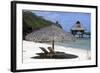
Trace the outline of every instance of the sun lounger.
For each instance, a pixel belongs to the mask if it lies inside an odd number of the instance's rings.
[[[49,49],[50,53],[54,54],[55,53],[53,48],[49,47],[48,46],[48,51]]]
[[[48,54],[48,51],[43,47],[38,47],[46,54]]]

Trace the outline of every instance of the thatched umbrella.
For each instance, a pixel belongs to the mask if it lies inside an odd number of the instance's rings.
[[[41,28],[41,29],[33,32],[29,34],[24,38],[29,41],[40,42],[48,42],[49,41],[50,42],[51,40],[52,44],[52,49],[54,49],[54,42],[57,41],[55,42],[62,41],[72,41],[73,36],[70,34],[69,35],[64,32],[63,29],[55,25],[53,25],[43,28]]]

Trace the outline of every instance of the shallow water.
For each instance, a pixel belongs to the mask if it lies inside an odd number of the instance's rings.
[[[91,42],[90,38],[84,38],[80,39],[76,39],[75,41],[71,42],[55,42],[56,45],[62,45],[60,46],[70,47],[74,48],[87,50],[91,50]]]

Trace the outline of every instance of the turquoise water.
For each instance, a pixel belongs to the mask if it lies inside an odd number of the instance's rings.
[[[56,42],[55,44],[57,45],[61,45],[62,46],[75,48],[87,50],[91,50],[91,42],[90,38],[83,38],[81,39],[76,39],[75,41],[71,42],[66,42],[68,43],[62,42],[64,43],[60,42]]]

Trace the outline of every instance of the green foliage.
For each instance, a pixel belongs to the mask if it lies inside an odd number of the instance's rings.
[[[23,10],[23,22],[25,23],[24,25],[23,23],[23,27],[25,24],[28,25],[26,26],[32,28],[34,30],[48,26],[49,26],[53,23],[51,22],[46,20],[40,17],[35,15],[34,13],[28,11],[24,12]]]

